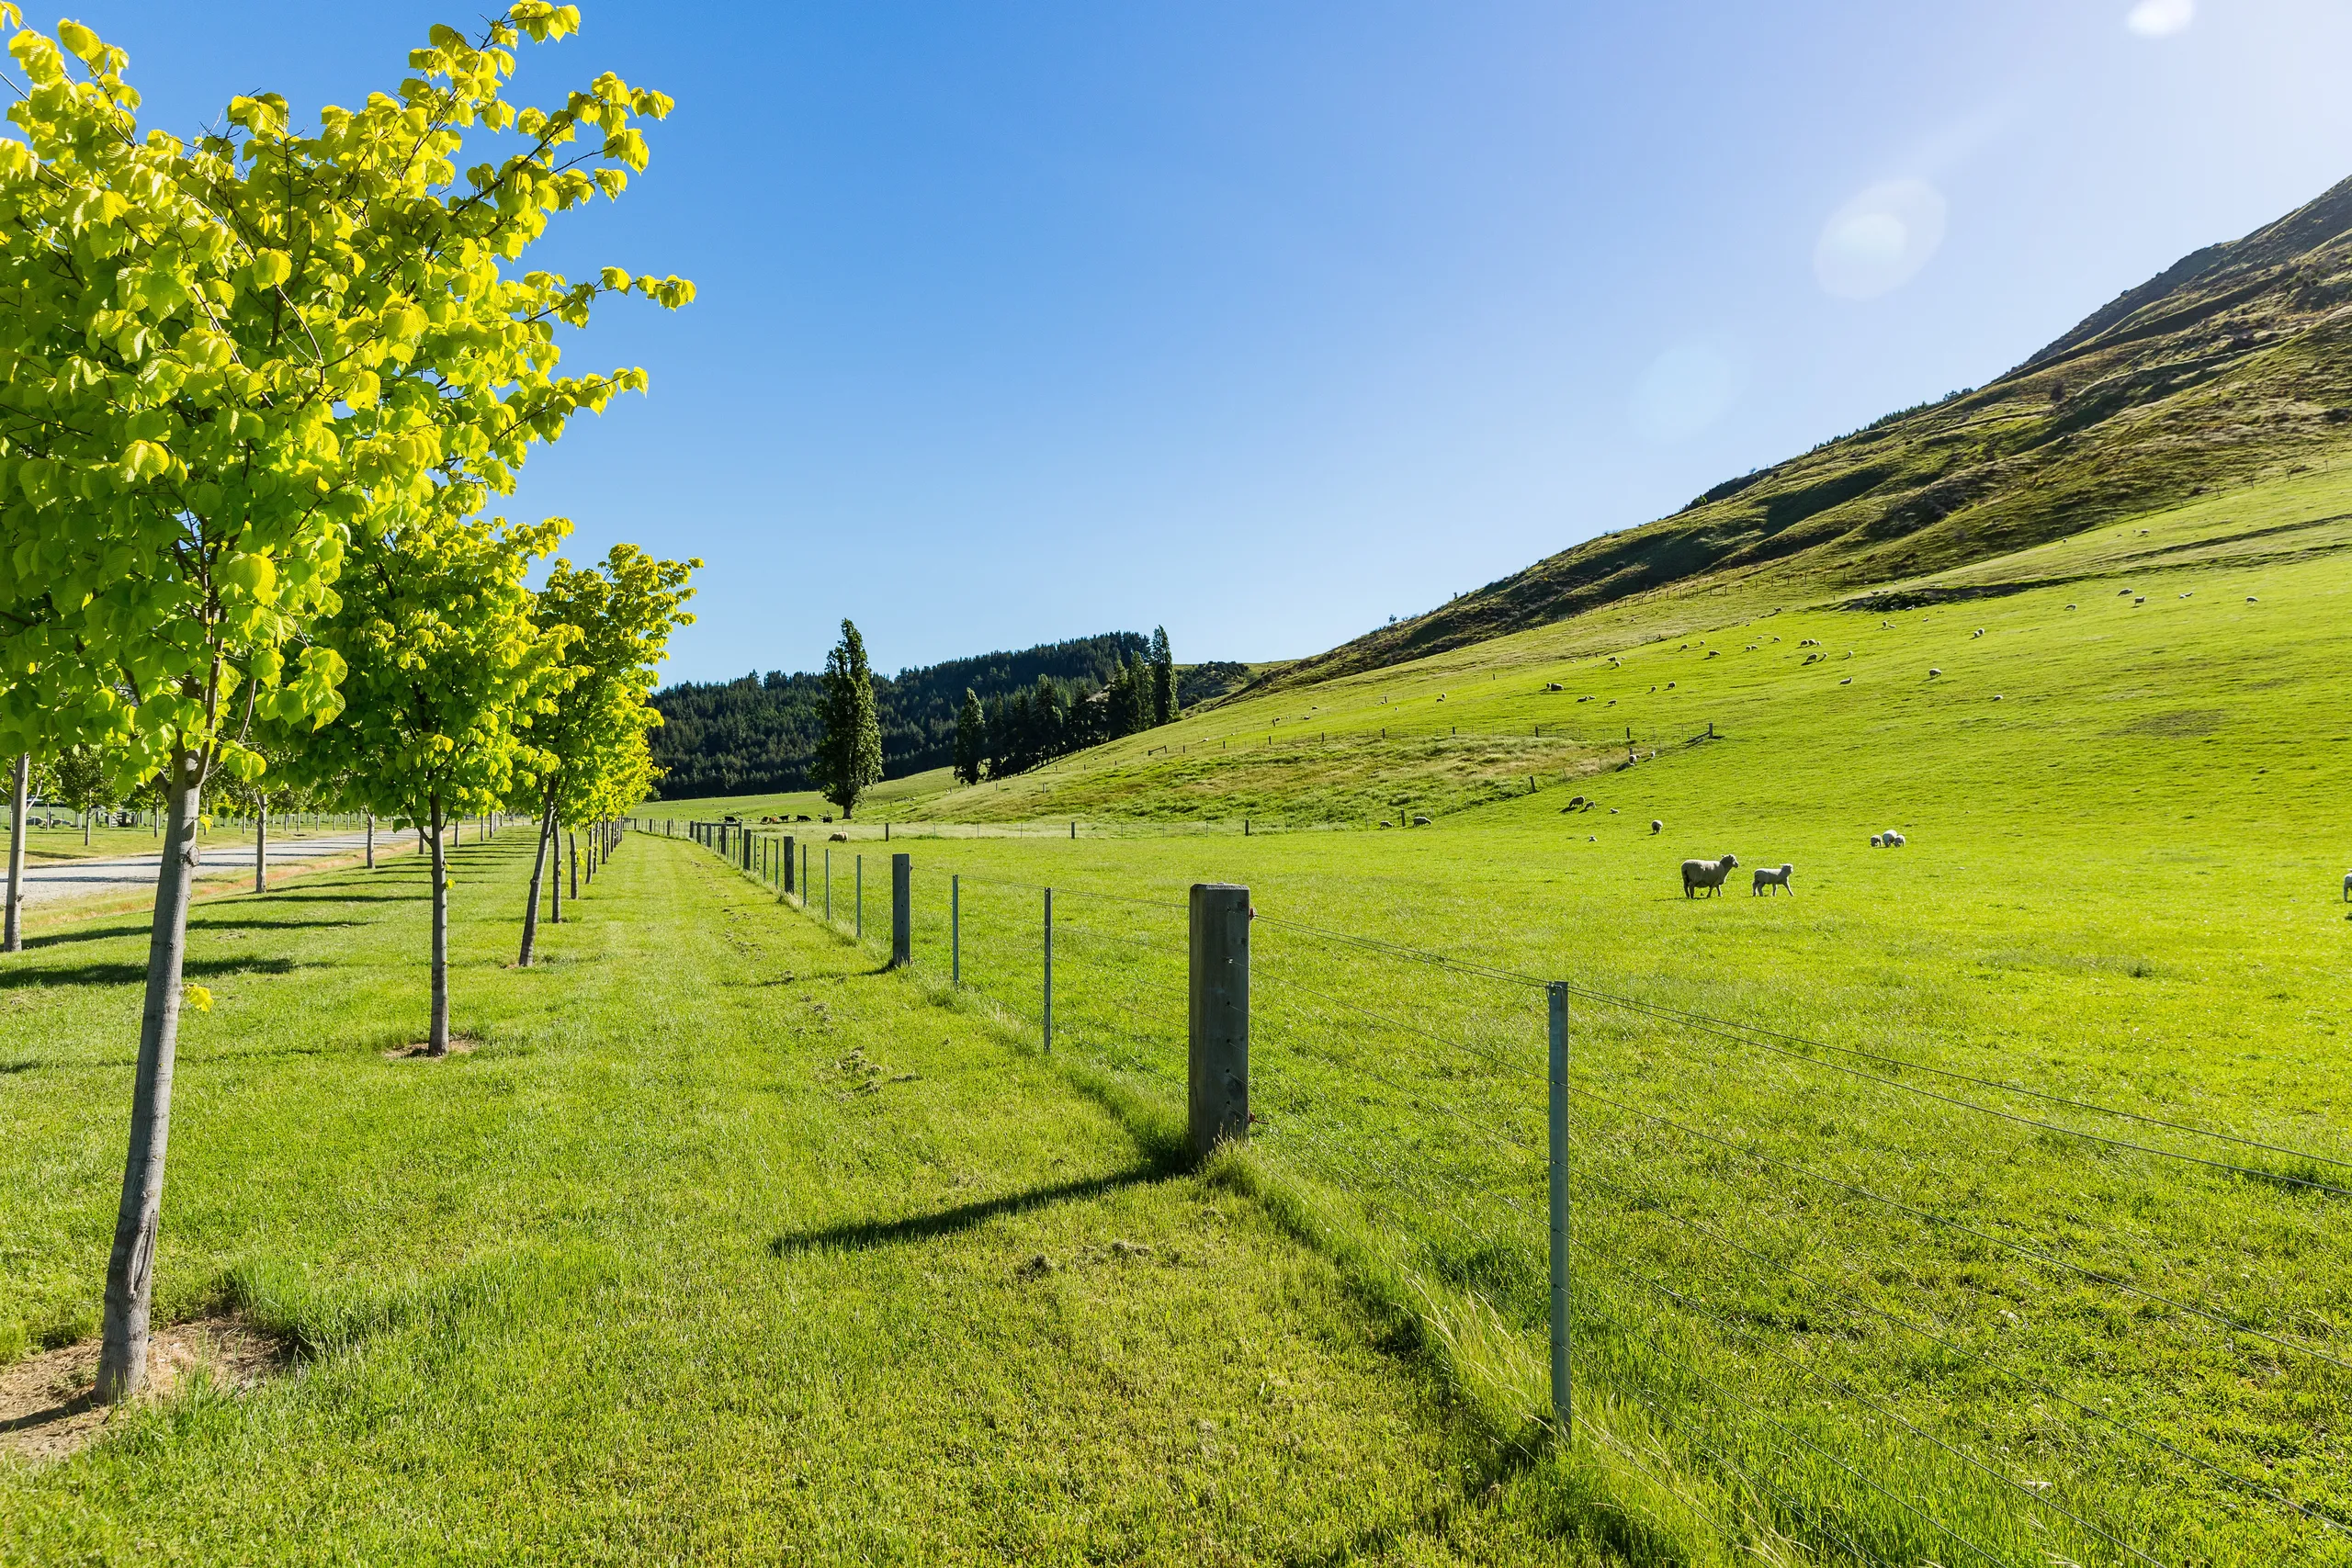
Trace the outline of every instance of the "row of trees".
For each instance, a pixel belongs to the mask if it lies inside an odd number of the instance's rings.
[[[0,754],[101,757],[115,797],[160,789],[164,826],[126,1165],[107,1283],[97,1396],[116,1400],[142,1380],[198,821],[209,784],[284,778],[339,805],[423,826],[433,847],[434,1050],[447,1048],[444,824],[450,817],[525,807],[547,824],[617,813],[648,784],[646,691],[692,567],[620,547],[597,569],[558,568],[538,594],[525,581],[569,528],[484,515],[537,445],[647,379],[640,369],[562,377],[555,328],[584,326],[601,296],[636,294],[673,309],[692,299],[691,284],[610,268],[588,282],[518,265],[555,213],[620,195],[648,158],[639,121],[666,115],[670,100],[606,73],[552,107],[518,106],[503,96],[521,43],[557,40],[577,28],[576,8],[516,0],[473,36],[435,26],[397,87],[298,130],[277,95],[234,97],[215,128],[188,141],[138,126],[125,54],[70,20],[43,35],[0,4],[23,93],[8,113],[20,137],[0,146]],[[469,144],[502,152],[459,174]]]
[[[1032,769],[1057,757],[1170,722],[1178,714],[1175,671],[1165,627],[1156,627],[1145,657],[1131,661],[1122,659],[1113,678],[1100,686],[1090,681],[1065,683],[1042,674],[1033,687],[983,699],[967,688],[956,727],[954,772],[958,781],[976,784],[984,776],[1003,777]]]

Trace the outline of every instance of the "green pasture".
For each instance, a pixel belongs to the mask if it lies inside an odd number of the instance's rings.
[[[1175,726],[1192,743],[1267,739],[1248,769],[1290,768],[1293,832],[1217,799],[1182,833],[1144,829],[1198,774],[1135,739],[1001,790],[1086,823],[1074,841],[1051,818],[1017,832],[941,822],[995,786],[935,794],[893,825],[893,843],[830,844],[840,923],[863,855],[869,947],[884,935],[888,852],[913,857],[919,972],[947,969],[949,877],[958,876],[966,985],[1033,1031],[1042,1015],[1043,888],[1056,889],[1056,1048],[1150,1107],[1182,1103],[1184,887],[1201,879],[1248,883],[1257,908],[1255,1165],[1276,1206],[1384,1299],[1415,1304],[1425,1339],[1502,1431],[1528,1434],[1544,1404],[1543,994],[1339,939],[1367,938],[1588,989],[1572,1003],[1577,1341],[1589,1461],[1612,1465],[1614,1495],[1694,1552],[1783,1550],[1861,1561],[2341,1562],[2352,1502],[2340,1412],[2352,1387],[2352,1078],[2345,1057],[2352,716],[2344,700],[2352,591],[2329,480],[2313,476],[2103,531],[1970,578],[1985,597],[1868,611],[1801,606],[1544,661],[1532,645],[1591,636],[1569,626],[1414,667],[1215,709]],[[1430,802],[1431,828],[1344,827],[1322,809],[1353,787],[1327,759],[1401,743],[1414,720],[1461,719],[1464,751],[1555,718],[1590,746],[1582,764]],[[1717,899],[1681,897],[1680,861],[1733,852],[1743,864]],[[1787,863],[1793,894],[1755,897],[1747,868]],[[1780,1032],[1776,1041],[1658,1012],[1665,1009]],[[2059,1096],[2177,1125],[2128,1122],[2040,1097]]]
[[[290,1374],[242,1395],[198,1391],[124,1413],[96,1449],[40,1469],[0,1456],[0,1562],[1307,1561],[1597,1561],[1627,1527],[1587,1506],[1576,1476],[1498,1448],[1425,1360],[1396,1353],[1392,1325],[1234,1182],[1193,1175],[978,1009],[887,973],[687,845],[633,840],[541,942],[543,966],[511,969],[527,835],[458,851],[453,929],[457,1025],[479,1048],[439,1064],[385,1058],[424,1026],[425,885],[414,863],[306,877],[269,895],[209,903],[192,917],[190,973],[215,998],[183,1033],[159,1273],[162,1319],[233,1308],[282,1335],[299,1354]],[[93,1333],[119,1168],[145,932],[118,919],[39,937],[0,987],[1,1360]]]

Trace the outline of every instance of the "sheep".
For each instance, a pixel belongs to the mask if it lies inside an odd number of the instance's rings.
[[[1713,896],[1718,896],[1729,871],[1737,865],[1736,856],[1727,853],[1716,861],[1687,860],[1681,865],[1682,883],[1686,897],[1695,897],[1695,889],[1704,887]]]
[[[1871,848],[1875,849],[1883,847],[1883,835],[1873,834],[1869,840]]]
[[[2119,596],[2131,596],[2133,591],[2128,587],[2119,590]]]
[[[2252,604],[2259,602],[2256,596],[2248,595],[2245,602]]]
[[[1425,814],[1415,814],[1412,818],[1412,825],[1416,827],[1424,827],[1431,825],[1432,819]]]
[[[1792,892],[1790,880],[1793,868],[1792,864],[1785,863],[1777,869],[1759,867],[1753,872],[1752,895],[1761,895],[1770,886]]]
[[[848,842],[848,835],[842,831],[835,831],[829,836],[829,842]]]
[[[2069,604],[2064,606],[2065,610],[2070,611],[2075,611],[2077,607],[2075,604]]]
[[[1549,682],[1544,689],[1548,692],[1559,692],[1565,689],[1561,682]]]
[[[1940,669],[1931,667],[1928,672],[1929,678],[1933,678],[1939,677],[1942,672]]]
[[[1980,638],[1985,635],[1984,628],[1977,628],[1972,632],[1972,639]]]
[[[2139,596],[2134,599],[2134,605],[2143,605],[2147,602],[2145,596]]]
[[[1579,809],[1585,804],[1585,798],[1581,794],[1573,796],[1565,808],[1570,810]]]
[[[1677,682],[1670,681],[1666,683],[1666,688],[1670,691],[1676,689]]]
[[[1662,833],[1663,824],[1661,819],[1653,819],[1650,826],[1651,835],[1656,836]]]
[[[1852,683],[1852,677],[1848,677],[1840,680],[1839,684],[1842,685]]]
[[[1888,829],[1882,835],[1886,848],[1903,847],[1907,841],[1904,835],[1895,830]]]
[[[2345,900],[2348,903],[2352,903],[2352,871],[2347,871],[2344,880],[2344,887]]]

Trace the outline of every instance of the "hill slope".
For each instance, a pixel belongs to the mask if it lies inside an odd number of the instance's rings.
[[[1643,592],[1689,591],[1739,577],[1805,581],[1817,589],[1882,583],[2011,552],[2204,492],[2294,471],[2346,440],[2352,401],[2352,179],[2303,208],[2238,241],[2202,249],[2114,300],[1991,384],[1894,415],[1795,457],[1715,487],[1668,519],[1592,539],[1442,606],[1284,668],[1262,683],[1277,690],[1408,660],[1555,621]]]

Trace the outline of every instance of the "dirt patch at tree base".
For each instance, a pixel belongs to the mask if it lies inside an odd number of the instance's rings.
[[[0,1453],[42,1464],[67,1458],[103,1438],[112,1415],[126,1406],[98,1404],[92,1397],[101,1343],[93,1337],[0,1367]],[[293,1359],[284,1342],[231,1314],[156,1328],[150,1337],[147,1377],[136,1398],[143,1403],[165,1400],[198,1377],[239,1393],[286,1370]]]
[[[429,1043],[419,1042],[401,1046],[384,1049],[381,1054],[387,1061],[432,1059]],[[479,1043],[470,1039],[452,1038],[448,1043],[447,1055],[470,1054],[477,1050]]]

